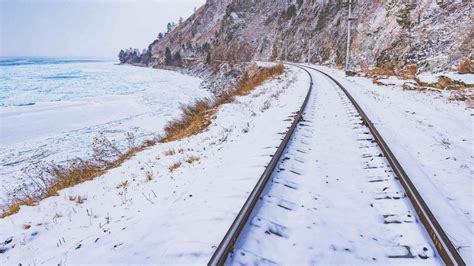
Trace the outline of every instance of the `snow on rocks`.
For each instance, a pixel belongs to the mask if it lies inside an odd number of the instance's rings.
[[[433,83],[437,81],[439,76],[445,76],[453,80],[455,80],[463,82],[467,84],[474,84],[474,74],[459,74],[455,72],[442,72],[434,74],[429,72],[425,72],[418,75],[418,78],[423,82],[429,83]]]
[[[288,67],[286,76],[264,84],[247,96],[239,97],[236,102],[221,106],[216,119],[205,132],[179,141],[158,145],[142,152],[120,166],[93,180],[62,191],[59,196],[45,199],[38,206],[22,207],[19,213],[0,220],[0,241],[3,252],[0,256],[0,264],[38,263],[162,263],[205,264],[243,204],[280,142],[282,132],[292,121],[288,118],[300,107],[308,88],[309,78],[306,73],[296,68]],[[25,229],[25,223],[31,226]]]

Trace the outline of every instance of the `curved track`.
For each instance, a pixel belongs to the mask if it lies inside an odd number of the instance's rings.
[[[438,264],[442,261],[450,265],[465,265],[461,258],[385,142],[360,107],[341,84],[325,73],[313,68],[297,66],[307,72],[311,79],[307,97],[274,156],[211,259],[208,265],[239,264],[272,264],[363,263],[367,262],[400,264],[401,263]],[[317,90],[312,92],[313,76],[317,76]]]

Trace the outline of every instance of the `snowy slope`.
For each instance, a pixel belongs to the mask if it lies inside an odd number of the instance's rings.
[[[0,264],[35,263],[160,263],[205,264],[231,223],[280,142],[282,132],[291,122],[291,115],[298,110],[307,92],[309,78],[303,71],[290,67],[285,78],[266,83],[247,96],[238,98],[237,102],[222,106],[208,131],[181,141],[158,145],[139,154],[119,167],[94,180],[63,191],[56,197],[48,198],[35,207],[23,207],[18,214],[0,220],[0,243],[7,243],[0,246]],[[181,167],[171,173],[169,166],[179,162],[183,163]],[[86,200],[80,203],[68,199],[79,196]],[[171,149],[177,153],[170,156],[164,154]],[[148,182],[146,176],[152,174],[152,180]]]
[[[448,102],[447,98],[435,93],[423,93],[412,91],[403,91],[400,85],[377,86],[369,79],[357,77],[346,78],[343,72],[325,67],[317,67],[337,78],[349,91],[365,111],[386,141],[408,174],[434,214],[455,245],[460,248],[460,252],[468,265],[474,261],[472,257],[473,225],[473,204],[474,200],[472,166],[474,165],[472,149],[474,144],[473,133],[472,109],[462,102]]]

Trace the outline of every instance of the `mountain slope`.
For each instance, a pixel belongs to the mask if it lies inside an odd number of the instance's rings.
[[[151,55],[150,65],[165,64],[166,47],[174,54],[178,53],[184,58],[196,58],[209,61],[248,61],[252,59],[267,60],[310,61],[315,63],[342,64],[345,59],[345,50],[347,34],[347,20],[348,6],[341,0],[334,1],[322,0],[210,0],[188,19],[162,38],[153,42],[148,49]],[[440,70],[457,66],[462,58],[472,58],[473,28],[472,4],[458,0],[443,4],[438,4],[434,1],[384,1],[360,0],[355,3],[353,10],[353,17],[357,18],[352,27],[352,58],[354,65],[361,67],[386,66],[401,68],[413,64],[424,70]]]

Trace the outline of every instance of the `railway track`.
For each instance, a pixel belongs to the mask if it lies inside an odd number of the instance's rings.
[[[466,265],[381,136],[357,103],[340,83],[325,73],[310,67],[296,66],[305,71],[311,80],[305,101],[271,161],[212,257],[208,265],[239,264],[277,264],[374,263],[407,263],[461,265]],[[317,90],[313,90],[313,76],[318,76]]]

